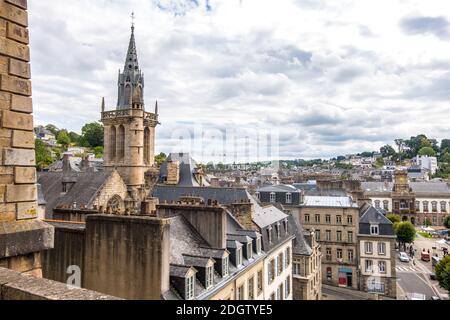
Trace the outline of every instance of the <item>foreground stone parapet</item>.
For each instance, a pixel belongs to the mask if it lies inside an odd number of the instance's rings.
[[[12,270],[0,268],[0,300],[122,300],[118,298],[89,290],[77,288],[72,288],[62,283],[54,281],[21,274]]]

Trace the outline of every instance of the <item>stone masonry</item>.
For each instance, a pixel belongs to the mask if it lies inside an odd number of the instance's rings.
[[[29,42],[27,0],[0,0],[0,266],[41,276],[40,251],[53,247],[53,228],[37,219],[37,195],[32,106],[32,95]]]

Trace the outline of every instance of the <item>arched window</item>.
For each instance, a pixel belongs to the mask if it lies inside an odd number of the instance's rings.
[[[146,127],[144,131],[144,161],[146,165],[149,165],[151,163],[150,154],[150,147],[151,149],[150,142],[150,131],[148,127]]]
[[[111,126],[110,131],[109,139],[110,141],[109,149],[110,157],[110,161],[116,161],[116,130],[115,126]]]
[[[114,214],[123,213],[124,209],[124,203],[122,199],[119,195],[114,195],[114,196],[110,198],[107,204],[107,211]]]
[[[117,151],[118,161],[123,161],[125,156],[125,130],[123,126],[124,125],[120,125],[118,130],[117,143]]]

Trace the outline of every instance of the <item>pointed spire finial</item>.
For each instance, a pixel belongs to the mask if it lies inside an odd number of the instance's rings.
[[[102,107],[102,112],[105,112],[105,97],[103,97],[102,100],[102,104],[101,109]]]
[[[134,31],[135,23],[135,15],[134,10],[131,15],[132,23],[132,31]]]
[[[158,114],[158,101],[156,101],[155,108],[155,114]]]

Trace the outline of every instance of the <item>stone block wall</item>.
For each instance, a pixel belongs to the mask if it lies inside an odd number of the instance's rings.
[[[27,0],[0,0],[0,265],[24,272],[36,270],[34,274],[39,275],[40,261],[39,252],[53,246],[53,231],[51,227],[37,220],[37,195],[32,106],[32,96],[28,23]]]
[[[84,289],[76,288],[72,288],[62,283],[45,279],[38,278],[21,274],[11,270],[0,268],[0,300],[120,300],[119,298]]]

